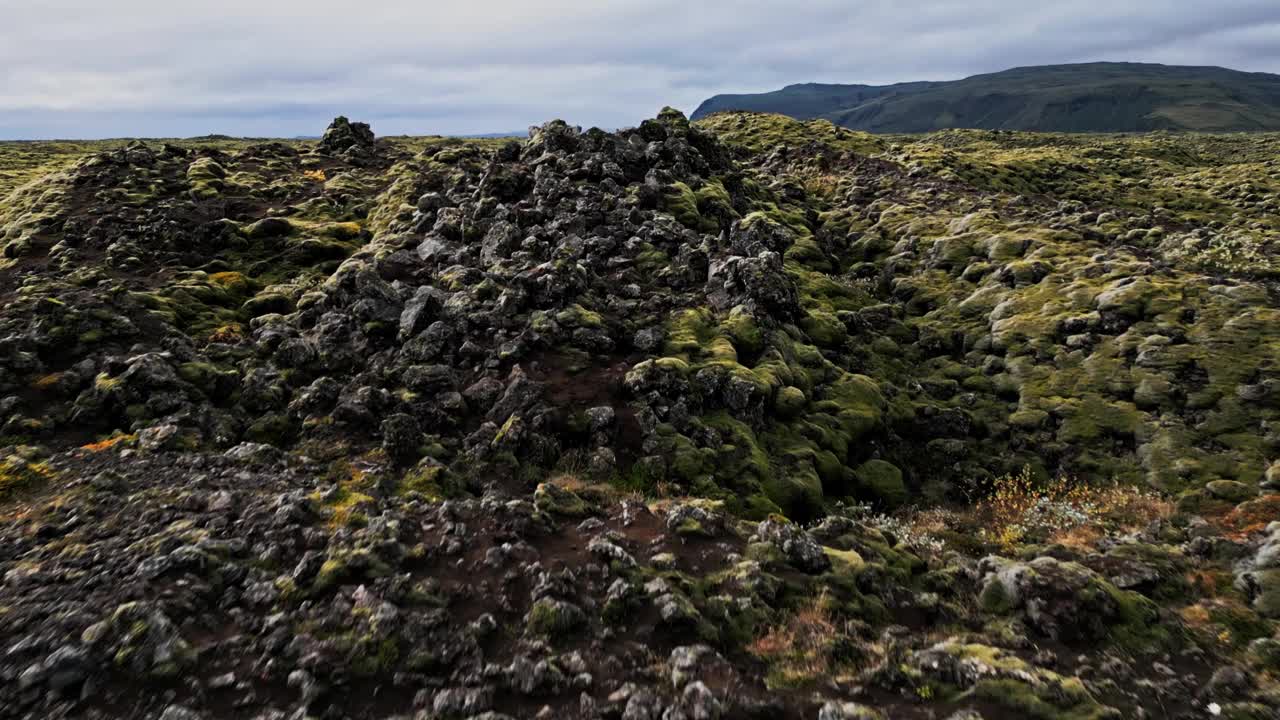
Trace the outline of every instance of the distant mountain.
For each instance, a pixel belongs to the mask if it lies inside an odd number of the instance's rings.
[[[812,84],[793,85],[770,93],[713,96],[692,114],[695,120],[719,111],[742,110],[778,113],[805,120],[821,118],[851,129],[891,133],[925,132],[950,128],[968,128],[1071,132],[1136,132],[1158,130],[1213,131],[1280,130],[1280,75],[1244,72],[1221,68],[1129,63],[1092,63],[1025,67],[948,82],[914,82],[883,86]]]

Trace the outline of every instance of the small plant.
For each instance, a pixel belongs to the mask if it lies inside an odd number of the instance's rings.
[[[348,460],[339,460],[331,463],[325,474],[325,479],[335,484],[328,492],[317,492],[312,494],[312,499],[317,502],[328,517],[330,527],[337,528],[346,526],[361,527],[367,522],[367,512],[376,505],[374,498],[369,494],[377,484],[375,475],[369,472],[358,463],[354,463]]]
[[[826,198],[830,198],[836,195],[840,182],[840,176],[829,174],[820,174],[809,177],[804,180],[804,184],[805,188],[808,193]]]
[[[207,339],[207,343],[239,344],[244,338],[243,326],[237,324],[232,325],[225,325],[217,328],[208,335]]]
[[[1212,273],[1237,274],[1265,277],[1280,273],[1280,263],[1277,259],[1273,247],[1263,238],[1250,233],[1236,231],[1217,234],[1207,238],[1184,238],[1166,253],[1168,258],[1191,269]]]
[[[769,629],[746,647],[749,652],[770,664],[769,683],[776,687],[802,687],[837,675],[849,669],[858,653],[855,646],[852,623],[839,621],[831,611],[829,597],[824,593],[811,599],[783,622]]]
[[[960,522],[956,511],[946,508],[910,509],[894,514],[876,512],[870,504],[839,501],[835,505],[834,514],[867,524],[879,530],[891,533],[901,543],[912,550],[926,554],[942,552],[945,548],[945,542],[939,535]]]

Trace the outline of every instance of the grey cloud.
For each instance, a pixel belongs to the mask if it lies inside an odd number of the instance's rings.
[[[608,127],[632,124],[668,103],[689,110],[710,93],[765,91],[796,82],[884,83],[920,79],[949,79],[1021,65],[1110,59],[1222,65],[1257,71],[1280,72],[1280,6],[1272,0],[1170,1],[1094,0],[1049,4],[1010,0],[869,0],[792,0],[597,0],[485,0],[407,4],[390,0],[229,0],[199,5],[167,1],[0,0],[0,137],[166,136],[214,132],[260,135],[314,134],[336,112],[371,120],[380,133],[475,132],[519,129],[554,117]]]

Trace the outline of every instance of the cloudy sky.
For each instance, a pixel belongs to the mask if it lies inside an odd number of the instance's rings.
[[[0,138],[186,136],[213,132],[263,136],[318,134],[336,113],[372,122],[378,134],[475,133],[515,130],[556,117],[585,126],[632,126],[667,103],[689,111],[715,92],[762,92],[796,82],[886,83],[909,80],[943,80],[1020,65],[1107,60],[1215,65],[1280,73],[1280,3],[1276,0],[1078,0],[1052,3],[1009,0],[337,0],[0,0]]]

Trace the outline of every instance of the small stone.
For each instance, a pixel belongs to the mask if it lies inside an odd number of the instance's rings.
[[[196,711],[184,706],[178,705],[169,705],[160,716],[160,720],[203,720],[204,716]]]
[[[210,678],[207,684],[210,689],[223,689],[231,687],[235,685],[237,681],[236,675],[233,671]]]

